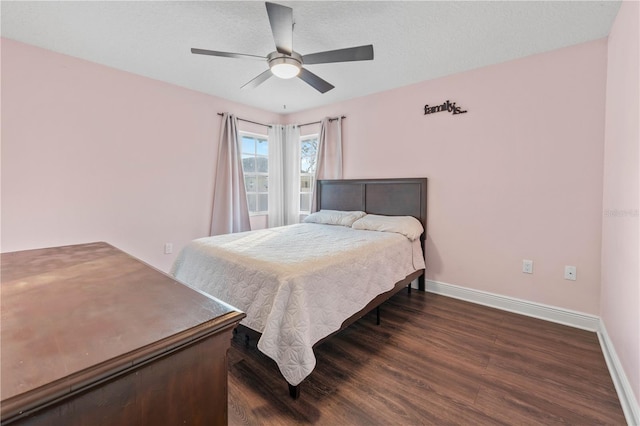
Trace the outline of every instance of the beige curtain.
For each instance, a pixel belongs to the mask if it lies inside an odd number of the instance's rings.
[[[213,204],[210,235],[218,235],[250,230],[250,225],[241,154],[241,147],[238,135],[237,119],[233,114],[223,113],[223,123],[221,127],[216,174],[214,186]]]
[[[317,211],[316,194],[316,188],[315,181],[322,179],[343,179],[342,148],[342,116],[335,119],[326,118],[322,120],[321,125],[318,148],[316,170],[312,194],[311,212]]]

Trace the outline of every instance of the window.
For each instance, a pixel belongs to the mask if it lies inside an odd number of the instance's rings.
[[[239,132],[242,148],[242,162],[249,213],[253,215],[268,215],[268,196],[269,190],[268,183],[269,161],[268,136],[244,132]],[[304,136],[300,137],[300,180],[299,184],[300,202],[300,214],[310,214],[312,190],[316,168],[318,143],[318,134]]]
[[[301,137],[300,142],[301,146],[300,153],[300,212],[303,214],[309,214],[311,207],[311,199],[315,173],[316,169],[318,142],[318,134]]]
[[[243,132],[239,132],[242,142],[242,161],[249,213],[252,214],[268,214],[268,139],[266,135],[260,135]]]

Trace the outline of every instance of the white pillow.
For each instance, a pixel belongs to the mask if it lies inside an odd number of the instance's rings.
[[[398,233],[404,235],[412,241],[420,237],[424,230],[422,224],[415,217],[409,216],[387,216],[368,214],[367,215],[358,220],[353,223],[352,228],[362,230],[367,230]]]
[[[345,226],[350,227],[357,220],[366,215],[366,213],[361,211],[348,211],[326,210],[320,210],[319,212],[315,212],[304,218],[303,222],[308,223],[313,223]]]

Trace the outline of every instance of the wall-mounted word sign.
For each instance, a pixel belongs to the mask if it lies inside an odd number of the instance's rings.
[[[432,106],[428,105],[428,104],[424,106],[424,115],[440,112],[446,111],[452,113],[453,115],[467,113],[466,109],[463,111],[460,106],[459,108],[454,101],[452,104],[448,99],[446,102],[440,105]]]

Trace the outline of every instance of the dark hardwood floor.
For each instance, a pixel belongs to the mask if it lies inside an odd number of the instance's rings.
[[[625,425],[625,419],[595,333],[543,321],[433,294],[414,291],[411,295],[401,292],[381,307],[382,324],[375,326],[375,312],[370,314],[316,348],[317,366],[303,384],[300,398],[294,401],[289,397],[287,385],[274,362],[257,350],[254,340],[247,346],[240,334],[234,338],[229,353],[229,425],[282,425],[305,424],[328,425],[389,425],[450,424],[473,425],[489,424],[530,425],[566,424],[581,425]]]

